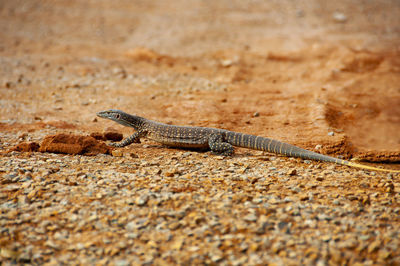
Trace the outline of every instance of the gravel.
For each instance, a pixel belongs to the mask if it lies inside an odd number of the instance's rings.
[[[60,155],[45,153],[21,153],[3,154],[0,158],[0,233],[1,237],[0,260],[5,266],[13,263],[44,264],[73,264],[77,263],[125,265],[138,264],[214,264],[248,265],[272,263],[281,264],[400,264],[400,204],[400,183],[398,175],[362,171],[340,166],[329,169],[330,165],[278,157],[271,160],[259,159],[255,155],[226,157],[194,152],[183,152],[169,149],[157,150],[157,156],[147,156],[145,152],[155,148],[134,151],[141,156],[133,158],[125,151],[120,158],[107,155],[87,156]]]

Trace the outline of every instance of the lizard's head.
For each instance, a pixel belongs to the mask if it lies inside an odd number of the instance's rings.
[[[143,118],[138,116],[131,115],[119,110],[112,109],[104,111],[97,112],[97,116],[100,117],[112,120],[116,122],[125,126],[132,127],[136,129],[138,129],[143,122]]]

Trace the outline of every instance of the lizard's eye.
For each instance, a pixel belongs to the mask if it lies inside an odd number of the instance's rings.
[[[120,119],[120,114],[116,114],[116,119]]]

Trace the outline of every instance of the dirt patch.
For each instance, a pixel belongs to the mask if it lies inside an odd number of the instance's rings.
[[[51,127],[59,129],[76,129],[77,127],[76,125],[63,121],[50,121],[46,122],[38,121],[39,122],[25,123],[0,123],[0,131],[15,132],[19,131],[32,132]],[[37,117],[33,119],[35,120],[39,119]]]
[[[356,160],[368,162],[374,162],[395,163],[399,163],[400,161],[400,152],[387,152],[381,151],[383,152],[369,151],[370,152],[366,151],[362,152],[359,152],[355,157]]]
[[[376,69],[377,69],[384,59],[384,57],[377,54],[369,53],[357,53],[352,55],[344,60],[343,65],[340,70],[345,71],[359,73],[363,73],[372,71]]]
[[[314,150],[320,153],[329,155],[335,157],[340,157],[346,159],[350,159],[354,156],[355,152],[355,148],[353,144],[350,141],[348,137],[344,136],[342,136],[338,141],[325,143],[322,145],[314,143],[315,147],[319,147],[320,145],[320,148]]]
[[[112,148],[108,147],[105,143],[101,142],[90,136],[81,136],[65,134],[56,134],[58,135],[47,136],[43,141],[39,149],[40,152],[48,152],[55,153],[88,155],[95,155],[100,153],[107,154],[111,154]]]

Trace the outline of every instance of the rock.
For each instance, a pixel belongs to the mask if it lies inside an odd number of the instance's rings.
[[[390,258],[391,256],[392,258],[392,252],[386,249],[380,249],[378,252],[378,258],[381,260],[386,260]]]
[[[374,252],[380,248],[381,246],[381,242],[382,241],[377,240],[373,241],[373,242],[369,244],[367,249],[368,253],[370,253]]]
[[[60,249],[60,246],[53,242],[54,241],[49,240],[45,242],[45,245],[51,248],[58,250]]]
[[[174,170],[170,170],[166,172],[163,174],[167,177],[173,177],[175,175],[175,171]]]
[[[138,158],[140,157],[136,154],[131,152],[130,154],[129,154],[131,158]]]
[[[39,149],[40,152],[62,153],[67,154],[74,154],[95,155],[100,153],[109,154],[111,153],[111,148],[104,143],[99,141],[92,137],[88,136],[83,136],[63,134],[54,135],[46,136],[41,145]]]
[[[287,173],[288,175],[293,176],[297,174],[297,170],[294,168],[292,169],[290,169]]]
[[[19,252],[17,251],[15,251],[5,247],[1,247],[0,250],[0,256],[4,258],[10,259],[14,259],[14,260],[18,258],[19,254]]]
[[[217,263],[221,262],[223,259],[223,258],[222,254],[218,254],[214,253],[215,254],[212,254],[210,258],[212,262]]]
[[[243,217],[244,220],[248,222],[253,222],[257,221],[257,217],[258,218],[255,214],[251,213]]]
[[[107,131],[102,135],[104,135],[104,139],[106,140],[117,141],[117,142],[122,140],[123,138],[123,134],[119,133],[120,132],[111,131]]]
[[[113,150],[112,150],[111,154],[113,155],[111,156],[118,157],[122,157],[124,154],[122,150],[120,149],[115,149]]]
[[[345,23],[347,21],[347,17],[344,13],[340,12],[334,12],[332,16],[334,20],[335,21],[341,23]]]
[[[98,140],[106,140],[106,138],[105,138],[103,133],[95,132],[94,132],[90,134],[90,136]],[[97,122],[97,119],[96,120]]]
[[[120,259],[122,260],[118,260],[114,261],[114,265],[117,266],[126,266],[130,265],[130,262],[128,260]]]
[[[141,196],[137,198],[135,202],[137,204],[135,205],[142,206],[143,206],[147,204],[149,197],[148,195],[141,195]]]

